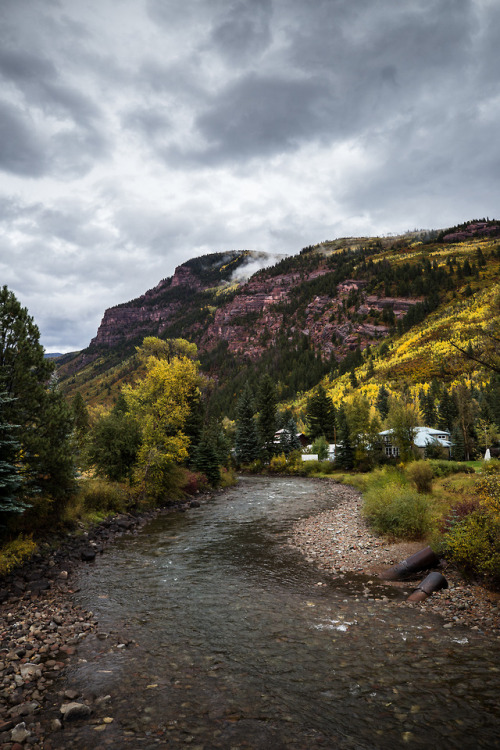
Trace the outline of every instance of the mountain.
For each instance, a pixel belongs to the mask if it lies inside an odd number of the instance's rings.
[[[342,238],[306,248],[298,255],[285,257],[245,279],[245,270],[269,263],[269,256],[248,251],[209,254],[186,262],[177,268],[174,274],[135,300],[107,309],[100,326],[89,347],[76,355],[62,356],[59,371],[62,387],[71,396],[79,389],[88,403],[111,403],[123,383],[133,378],[135,348],[145,336],[184,337],[198,344],[203,370],[212,377],[211,406],[215,414],[233,413],[235,397],[246,379],[252,381],[265,371],[272,373],[281,399],[292,399],[298,391],[307,391],[327,374],[336,379],[367,361],[368,353],[379,349],[383,341],[391,342],[386,354],[394,349],[395,342],[414,332],[424,330],[424,322],[438,315],[444,320],[457,315],[457,306],[483,300],[475,324],[488,318],[493,297],[487,295],[498,282],[500,244],[496,238],[500,231],[499,223],[482,219],[445,230],[379,238]],[[453,328],[448,320],[434,340],[447,341]],[[464,319],[463,330],[454,334],[462,344],[467,337],[468,322]],[[419,370],[408,365],[406,375],[412,379]],[[418,349],[422,343],[413,338],[407,349]],[[393,371],[405,377],[400,365]]]

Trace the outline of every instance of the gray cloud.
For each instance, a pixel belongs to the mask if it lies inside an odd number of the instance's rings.
[[[38,135],[33,124],[29,123],[18,108],[5,101],[0,101],[0,168],[8,172],[29,177],[37,177],[44,173],[47,167],[44,151],[44,144]]]
[[[180,262],[207,252],[244,248],[281,253],[297,252],[305,245],[335,236],[391,232],[453,224],[477,215],[498,215],[500,94],[500,5],[492,0],[356,0],[192,0],[187,4],[166,0],[43,0],[2,0],[0,16],[0,277],[17,293],[40,325],[43,341],[59,350],[81,348],[91,339],[106,307],[136,297],[171,273]]]

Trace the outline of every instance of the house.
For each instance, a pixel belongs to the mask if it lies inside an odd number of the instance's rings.
[[[423,459],[427,446],[436,445],[442,448],[444,453],[450,456],[451,452],[451,437],[449,432],[445,430],[439,430],[427,427],[416,427],[414,435],[413,446]],[[392,430],[386,430],[378,434],[383,438],[384,452],[387,457],[395,458],[399,457],[399,447],[392,442]]]
[[[305,434],[301,432],[297,432],[296,435],[299,441],[302,449],[307,446],[308,440]],[[287,432],[284,428],[277,431],[274,436],[274,444],[278,445],[280,442],[282,433]]]

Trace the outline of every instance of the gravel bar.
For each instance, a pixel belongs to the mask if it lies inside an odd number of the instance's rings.
[[[402,561],[425,546],[423,542],[394,542],[387,538],[379,536],[369,529],[362,516],[362,496],[360,492],[349,486],[327,479],[318,482],[318,491],[332,501],[332,508],[295,523],[288,542],[303,553],[307,560],[322,570],[336,574],[356,573],[375,577],[391,566]],[[437,568],[448,580],[448,588],[434,593],[422,603],[394,602],[394,606],[416,607],[439,614],[443,619],[445,628],[464,625],[500,639],[500,615],[499,608],[500,594],[489,590],[474,582],[468,582],[461,577],[457,570],[443,560]],[[424,572],[402,582],[394,582],[389,585],[407,588],[413,581],[415,588],[428,572]]]

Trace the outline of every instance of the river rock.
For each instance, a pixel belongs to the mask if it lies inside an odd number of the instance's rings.
[[[40,666],[35,664],[30,663],[26,663],[20,665],[20,673],[23,680],[31,680],[34,678],[38,678],[42,676],[42,670]]]
[[[82,561],[89,562],[94,561],[96,556],[96,550],[92,548],[88,547],[90,548],[86,548],[81,551],[81,557]]]
[[[85,704],[74,702],[68,704],[64,704],[61,706],[60,711],[65,721],[74,720],[88,717],[91,713],[90,707]]]
[[[13,742],[23,743],[31,735],[30,731],[26,729],[26,726],[25,722],[21,722],[14,727],[11,732],[11,738]]]

